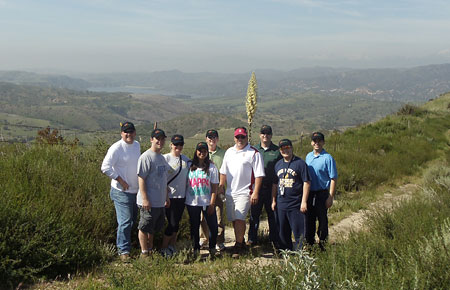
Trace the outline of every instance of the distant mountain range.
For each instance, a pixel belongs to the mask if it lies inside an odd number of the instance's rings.
[[[0,124],[4,125],[3,130],[12,136],[36,136],[33,127],[48,124],[61,128],[93,132],[116,129],[120,121],[129,120],[149,130],[155,121],[164,126],[169,134],[182,133],[188,137],[204,131],[208,128],[226,129],[246,124],[245,97],[250,74],[186,73],[175,71],[143,73],[90,74],[67,76],[42,74],[14,71],[0,71]],[[338,130],[377,120],[396,111],[405,103],[422,103],[450,90],[450,64],[424,66],[406,69],[367,69],[363,70],[321,67],[300,69],[287,72],[268,70],[256,71],[259,88],[258,110],[255,119],[255,128],[265,124],[271,124],[277,135],[295,135],[313,130]],[[12,130],[14,124],[31,126],[30,133]],[[112,91],[120,88],[120,92],[110,92],[92,91],[94,87]],[[171,93],[145,93],[146,89],[153,91]],[[139,89],[141,93],[126,92]]]
[[[256,71],[260,95],[270,95],[282,93],[301,93],[308,92],[319,93],[323,95],[341,95],[364,96],[380,100],[391,100],[421,102],[435,97],[450,90],[450,64],[443,64],[416,67],[412,68],[382,69],[358,69],[321,67],[305,68],[290,71],[262,70]],[[79,77],[88,81],[95,87],[122,86],[135,86],[150,87],[156,90],[165,91],[173,91],[179,94],[208,97],[224,97],[245,96],[250,73],[240,74],[208,73],[184,73],[180,71],[175,70],[161,72],[117,74],[89,75],[80,75]]]
[[[394,100],[406,102],[422,102],[435,97],[450,90],[450,64],[441,64],[406,68],[384,69],[361,69],[321,67],[305,68],[289,71],[265,70],[255,70],[261,95],[285,94],[310,92],[333,96],[337,95],[366,96],[373,99],[390,101]],[[28,84],[83,90],[90,88],[104,88],[121,87],[125,90],[133,91],[132,87],[150,88],[159,91],[168,92],[172,95],[191,95],[195,97],[232,97],[245,96],[250,73],[233,74],[229,73],[186,73],[176,70],[145,73],[78,74],[72,76],[50,75],[13,71],[15,72],[0,71],[0,81],[12,82],[18,84]]]
[[[88,81],[63,75],[59,75],[39,74],[31,72],[17,71],[0,71],[0,82],[10,82],[16,84],[27,85],[31,85],[45,87],[62,88],[78,90],[85,90],[92,86]]]

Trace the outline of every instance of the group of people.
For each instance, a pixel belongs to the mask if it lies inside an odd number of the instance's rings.
[[[171,136],[170,153],[161,154],[167,137],[163,129],[154,129],[151,134],[151,147],[141,154],[140,144],[136,140],[136,129],[130,121],[121,124],[121,139],[110,147],[103,161],[101,169],[111,180],[110,196],[115,206],[117,221],[117,247],[121,260],[129,260],[131,248],[131,231],[139,210],[138,235],[142,258],[151,255],[154,250],[153,235],[162,230],[167,219],[161,247],[161,255],[170,256],[176,253],[176,243],[181,219],[185,208],[188,212],[193,253],[197,254],[202,245],[208,247],[211,259],[220,256],[225,247],[224,204],[228,221],[232,222],[235,238],[232,257],[239,258],[248,247],[258,244],[258,231],[262,209],[265,206],[269,225],[269,238],[276,249],[298,250],[302,248],[304,239],[310,246],[315,243],[316,221],[318,220],[319,247],[323,247],[328,235],[327,209],[332,206],[336,187],[337,173],[335,161],[323,148],[325,141],[324,135],[319,132],[312,133],[311,142],[313,149],[306,157],[305,161],[294,155],[292,142],[288,139],[281,140],[277,147],[272,141],[272,128],[267,125],[262,126],[260,132],[260,144],[254,147],[249,144],[247,128],[239,127],[234,130],[234,145],[226,151],[218,146],[219,137],[218,130],[207,130],[205,142],[198,142],[191,160],[183,154],[184,138],[178,134]],[[245,243],[246,219],[250,211],[250,219],[247,243]],[[200,241],[200,227],[203,235]]]

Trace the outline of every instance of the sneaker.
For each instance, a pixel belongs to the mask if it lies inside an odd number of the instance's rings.
[[[176,254],[177,252],[176,248],[172,245],[169,245],[168,248],[172,253],[172,255]]]
[[[236,242],[234,246],[233,251],[232,258],[234,259],[238,259],[245,251],[245,245],[244,243],[240,243]]]
[[[198,250],[189,250],[186,256],[184,261],[182,262],[185,264],[189,264],[196,261],[200,254],[200,251]]]
[[[253,247],[257,245],[257,242],[251,241],[253,240],[248,240],[246,243],[247,246],[249,247]]]
[[[127,253],[123,254],[122,253],[119,257],[121,261],[125,263],[129,263],[131,259],[129,254]]]
[[[320,241],[318,245],[321,251],[324,251],[322,252],[326,251],[326,246],[325,248],[326,242],[327,241]]]
[[[164,257],[168,258],[172,256],[173,254],[173,253],[169,248],[165,248],[160,250],[160,254]]]
[[[224,244],[222,243],[216,245],[216,250],[222,252],[226,250],[226,248]]]
[[[208,249],[209,247],[209,241],[207,239],[203,239],[201,240],[200,241],[200,249]]]
[[[209,249],[209,259],[211,260],[215,260],[217,258],[221,257],[221,255],[220,251],[219,251],[215,249]]]
[[[139,255],[140,259],[146,259],[150,257],[150,253],[148,252],[143,253],[145,252],[141,252],[140,257]]]

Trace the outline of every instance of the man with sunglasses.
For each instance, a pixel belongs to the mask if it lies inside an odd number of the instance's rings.
[[[219,170],[222,164],[225,153],[225,150],[218,146],[219,138],[218,130],[211,129],[206,132],[206,141],[208,148],[210,159]],[[225,233],[224,214],[223,210],[224,208],[224,197],[222,193],[221,196],[217,196],[215,203],[217,219],[218,227],[218,232],[216,250],[223,251],[225,250]],[[200,242],[202,246],[208,246],[209,233],[208,226],[205,218],[202,214],[201,229],[201,240]]]
[[[278,229],[274,213],[271,206],[272,202],[272,187],[275,176],[274,166],[281,158],[278,146],[272,143],[272,135],[273,135],[271,126],[267,125],[263,125],[260,130],[260,145],[255,146],[261,154],[264,160],[265,176],[262,181],[262,185],[259,196],[259,200],[257,204],[251,206],[250,213],[250,217],[247,246],[252,246],[256,245],[258,241],[258,230],[263,206],[264,206],[267,216],[269,227],[269,237],[272,244],[276,249],[278,246]]]
[[[311,193],[308,200],[308,211],[306,215],[306,240],[308,244],[313,245],[315,240],[316,221],[318,220],[318,228],[317,232],[319,239],[319,247],[324,250],[324,243],[326,242],[328,235],[328,225],[327,210],[332,206],[336,188],[336,183],[338,175],[335,161],[331,155],[325,151],[324,146],[325,142],[324,135],[320,132],[314,132],[311,137],[311,144],[314,150],[306,155],[306,160],[312,180],[311,183]]]
[[[310,186],[310,175],[306,163],[300,158],[293,154],[292,142],[288,139],[282,139],[279,143],[280,153],[283,158],[276,163],[275,168],[276,177],[272,190],[272,209],[276,211],[279,224],[279,230],[280,246],[282,249],[295,250],[300,250],[305,236],[305,214],[307,211],[307,202]],[[293,232],[295,242],[293,245],[291,238]]]
[[[220,188],[219,192],[224,192],[226,183],[226,207],[228,220],[232,221],[236,239],[236,242],[233,251],[233,258],[239,258],[241,254],[245,251],[244,236],[246,227],[245,222],[250,206],[258,202],[262,180],[265,175],[264,170],[264,163],[260,153],[255,147],[248,145],[248,136],[246,127],[237,127],[234,132],[234,137],[235,145],[226,151],[220,171]]]

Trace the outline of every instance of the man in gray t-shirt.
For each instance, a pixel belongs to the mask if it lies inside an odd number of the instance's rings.
[[[163,130],[159,129],[154,129],[151,135],[151,148],[144,152],[140,157],[138,161],[137,173],[138,175],[139,189],[137,197],[137,203],[140,209],[140,219],[138,227],[139,231],[138,235],[141,248],[141,255],[147,256],[153,247],[153,237],[155,233],[161,230],[164,224],[164,219],[165,215],[164,208],[169,206],[170,202],[168,194],[167,181],[170,167],[162,155],[161,151],[164,145],[166,136]]]

